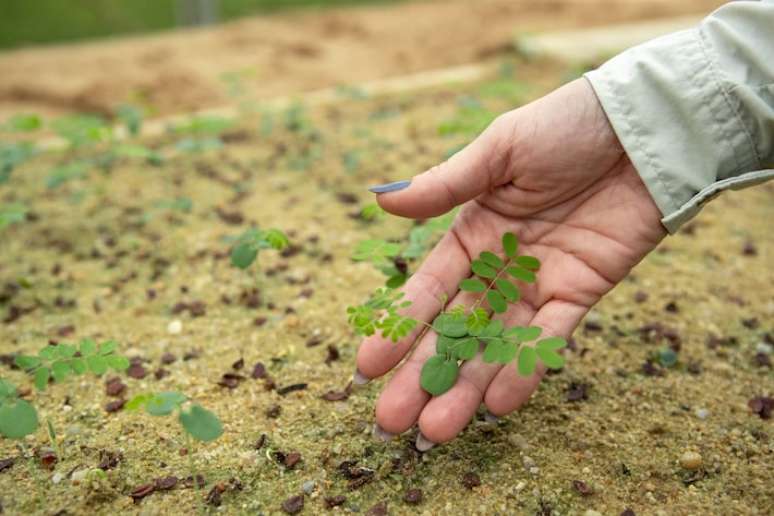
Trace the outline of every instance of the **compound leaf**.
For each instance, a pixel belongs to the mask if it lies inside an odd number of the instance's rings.
[[[53,377],[56,382],[60,382],[66,379],[70,375],[72,371],[71,367],[69,363],[65,361],[56,361],[51,364],[51,372]]]
[[[473,260],[471,263],[471,270],[477,275],[481,277],[490,279],[495,278],[497,273],[495,269],[485,262],[481,260]]]
[[[533,271],[537,271],[540,267],[541,263],[537,258],[530,256],[524,255],[516,258],[515,260],[516,264],[526,269]]]
[[[112,369],[117,371],[121,371],[125,370],[129,368],[130,364],[129,360],[125,357],[117,355],[109,355],[105,357],[107,365]]]
[[[510,338],[514,338],[520,342],[532,341],[539,337],[542,331],[542,328],[534,326],[526,327],[515,326],[507,329],[503,334],[504,337]]]
[[[91,339],[83,339],[80,343],[79,347],[81,355],[85,356],[92,355],[97,352],[97,346],[95,342]]]
[[[15,364],[22,369],[27,370],[33,369],[37,367],[42,363],[39,357],[19,355],[14,360]]]
[[[102,343],[99,348],[99,354],[104,355],[102,356],[108,355],[112,353],[116,350],[118,346],[118,342],[112,341],[107,341]]]
[[[487,338],[498,337],[502,334],[504,327],[504,323],[500,320],[491,320],[488,324],[484,330],[478,335],[481,338]]]
[[[470,360],[474,358],[479,349],[479,343],[476,338],[468,337],[469,338],[464,338],[455,344],[454,351],[455,357],[461,360]]]
[[[70,365],[75,375],[79,375],[84,374],[88,369],[87,365],[84,359],[80,357],[75,357],[70,361]]]
[[[106,359],[104,357],[97,355],[93,355],[86,357],[86,363],[90,371],[94,374],[98,376],[102,375],[107,371],[108,367]]]
[[[246,269],[254,262],[258,254],[258,249],[252,242],[242,242],[236,244],[232,249],[230,257],[231,257],[231,263],[235,266],[241,269]]]
[[[162,392],[152,396],[148,399],[144,401],[145,408],[148,413],[154,416],[161,416],[168,415],[186,401],[186,396],[178,392],[172,391]]]
[[[486,328],[490,321],[489,316],[486,310],[480,307],[476,307],[467,317],[465,324],[470,335],[478,336]]]

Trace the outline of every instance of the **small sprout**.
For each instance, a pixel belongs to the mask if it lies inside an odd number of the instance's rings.
[[[376,203],[368,203],[361,209],[360,216],[361,219],[368,222],[373,222],[379,220],[384,217],[386,212]]]
[[[115,353],[117,346],[116,341],[106,341],[99,345],[90,339],[83,339],[78,346],[62,343],[45,347],[35,356],[18,355],[15,360],[16,365],[33,375],[34,383],[38,390],[44,391],[51,377],[57,382],[61,382],[73,375],[80,375],[89,371],[98,376],[102,375],[109,369],[120,371],[126,370],[130,365],[128,359]]]
[[[281,250],[289,245],[289,241],[286,235],[280,230],[276,229],[262,230],[255,228],[251,228],[238,237],[231,251],[231,263],[235,266],[241,269],[247,269],[256,259],[260,250],[265,249],[270,249]]]
[[[46,186],[50,189],[55,189],[75,179],[81,178],[86,175],[86,170],[83,163],[74,162],[56,167],[52,170],[46,180]]]
[[[51,125],[53,129],[57,134],[68,142],[72,148],[82,147],[88,145],[110,140],[112,137],[112,130],[101,117],[90,115],[70,115],[54,120]]]
[[[551,369],[562,369],[565,360],[558,352],[567,345],[561,337],[550,337],[539,340],[534,346],[526,344],[539,338],[542,332],[540,327],[505,326],[501,320],[492,320],[483,305],[485,302],[494,313],[503,313],[521,298],[520,287],[508,277],[530,284],[536,280],[535,272],[540,268],[540,261],[532,256],[518,255],[518,239],[513,233],[506,233],[502,239],[504,258],[490,251],[484,251],[470,264],[473,277],[460,281],[459,290],[480,294],[478,299],[470,308],[459,305],[441,312],[431,324],[421,323],[438,334],[435,354],[425,362],[420,375],[420,385],[430,394],[438,396],[449,390],[456,382],[461,362],[474,359],[483,344],[483,360],[488,363],[508,364],[515,361],[518,373],[524,377],[536,373],[538,362]],[[410,335],[420,322],[400,312],[412,304],[403,299],[403,293],[388,288],[378,290],[365,304],[347,309],[349,321],[358,335],[373,335],[379,332],[382,337],[396,342]],[[384,241],[368,241],[359,245],[356,256],[369,260],[376,256],[385,258],[396,252],[394,247],[385,248]]]
[[[15,387],[7,381],[0,379],[0,435],[6,438],[13,439],[20,439],[35,432],[39,425],[37,412],[35,408],[28,402],[19,398]]]
[[[31,158],[36,154],[36,149],[31,143],[27,142],[4,143],[0,141],[0,185],[8,181],[13,170],[20,165]]]
[[[6,122],[3,127],[4,130],[14,132],[30,132],[38,130],[42,127],[42,120],[40,116],[36,114],[16,114],[10,117]]]
[[[4,228],[13,224],[23,222],[26,218],[28,209],[24,205],[15,203],[10,205],[0,206],[0,231],[4,229]]]
[[[124,104],[118,107],[117,114],[118,118],[124,125],[129,135],[134,137],[139,135],[140,133],[143,121],[143,112],[139,107],[128,104]]]

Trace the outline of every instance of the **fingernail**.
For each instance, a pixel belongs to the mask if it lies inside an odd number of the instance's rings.
[[[385,442],[391,441],[395,436],[395,434],[388,432],[383,429],[376,423],[373,428],[373,436],[378,440]]]
[[[496,423],[499,421],[499,417],[495,415],[488,411],[487,411],[484,416],[484,420],[489,423]]]
[[[420,432],[417,437],[415,444],[415,447],[421,452],[425,452],[429,450],[437,444],[429,440]]]
[[[365,377],[357,368],[354,374],[352,381],[353,385],[355,385],[359,386],[364,385],[370,382],[370,378]]]
[[[392,192],[402,190],[406,188],[411,184],[411,180],[403,180],[380,185],[376,185],[369,188],[370,192],[378,194]]]

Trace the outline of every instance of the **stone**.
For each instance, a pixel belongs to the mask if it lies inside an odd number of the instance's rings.
[[[680,458],[680,464],[684,469],[692,471],[699,469],[702,465],[703,462],[702,457],[699,453],[690,451],[686,451]]]
[[[177,335],[181,333],[182,331],[183,326],[181,321],[177,319],[172,321],[168,324],[167,329],[168,333],[172,335]]]

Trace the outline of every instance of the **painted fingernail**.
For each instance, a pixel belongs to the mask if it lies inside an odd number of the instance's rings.
[[[437,444],[429,440],[420,432],[417,437],[415,444],[416,448],[421,452],[425,452],[429,450]]]
[[[402,190],[406,188],[411,184],[411,180],[403,180],[380,185],[376,185],[369,188],[370,192],[378,194],[392,192]]]
[[[373,428],[373,434],[374,438],[383,442],[387,442],[392,440],[395,436],[395,434],[388,432],[383,429],[376,423]]]
[[[489,423],[496,423],[499,421],[499,417],[495,415],[488,411],[487,411],[484,416],[485,421]]]
[[[370,382],[370,379],[366,377],[357,369],[356,368],[352,381],[353,385],[360,386],[364,385]]]

